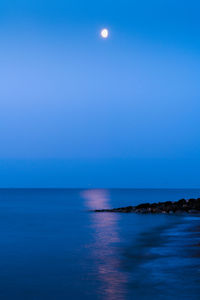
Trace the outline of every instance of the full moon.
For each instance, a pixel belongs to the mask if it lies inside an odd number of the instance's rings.
[[[101,37],[105,39],[108,38],[109,33],[108,29],[105,28],[101,30]]]

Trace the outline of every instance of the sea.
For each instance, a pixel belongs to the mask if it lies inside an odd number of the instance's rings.
[[[141,300],[145,299],[160,300],[175,299],[200,300],[200,215],[150,215],[110,213],[93,213],[92,209],[110,208],[126,206],[149,202],[175,201],[184,198],[195,198],[200,197],[200,189],[77,189],[0,189],[0,300],[49,300],[84,299],[89,300],[100,299],[104,300],[129,299]]]

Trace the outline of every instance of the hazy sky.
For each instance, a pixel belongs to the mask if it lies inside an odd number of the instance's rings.
[[[0,0],[0,186],[19,186],[112,187],[199,187],[200,178],[200,34],[199,1],[149,0],[138,1],[130,0],[105,1],[73,0]],[[110,30],[110,37],[106,40],[100,39],[99,32],[104,26]]]

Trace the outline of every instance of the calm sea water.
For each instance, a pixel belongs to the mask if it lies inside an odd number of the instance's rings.
[[[120,299],[199,299],[200,291],[200,218],[196,216],[141,215],[133,214],[92,213],[88,211],[95,208],[107,208],[138,204],[142,202],[152,202],[172,200],[177,200],[181,198],[200,197],[200,190],[78,190],[26,190],[0,190],[0,299],[26,299],[30,300],[35,299],[107,299],[111,300]]]

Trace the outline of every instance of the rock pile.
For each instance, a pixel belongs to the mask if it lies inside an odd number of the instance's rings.
[[[196,199],[188,199],[190,200],[183,199],[174,202],[170,201],[165,202],[153,203],[146,203],[135,206],[122,207],[120,208],[108,209],[94,210],[94,212],[108,212],[129,213],[135,213],[150,214],[167,213],[165,214],[184,213],[200,213],[200,198]]]

